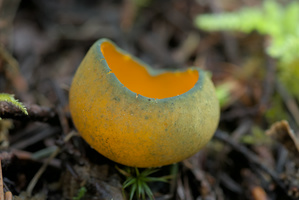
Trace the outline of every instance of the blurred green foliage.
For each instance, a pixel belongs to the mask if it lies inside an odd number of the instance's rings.
[[[292,62],[299,58],[299,1],[293,1],[284,7],[275,1],[271,0],[268,0],[264,2],[262,7],[244,8],[237,12],[217,14],[207,14],[199,15],[195,20],[195,25],[203,30],[214,31],[224,30],[229,31],[240,31],[245,33],[249,33],[253,31],[256,31],[264,35],[270,35],[271,41],[267,49],[267,51],[272,57],[277,58],[286,64]]]
[[[231,99],[230,92],[232,88],[232,85],[228,83],[224,83],[222,84],[217,86],[216,89],[216,95],[219,101],[221,109],[222,108],[226,106],[230,103]]]
[[[278,96],[277,94],[272,97],[271,105],[271,109],[267,110],[267,113],[266,111],[265,115],[267,119],[270,123],[273,123],[282,119],[290,120],[290,118],[283,104],[283,100],[281,99],[279,95]]]
[[[299,78],[299,1],[290,1],[284,6],[273,0],[265,0],[261,7],[246,7],[236,12],[215,14],[206,14],[200,15],[195,18],[195,24],[198,28],[209,31],[238,31],[248,33],[255,31],[261,34],[269,37],[269,41],[267,41],[266,52],[278,61],[278,78],[288,91],[299,101],[299,84],[296,83]],[[271,109],[266,114],[270,121],[274,120],[275,117],[277,121],[287,116],[282,116],[283,110],[281,106],[282,102],[278,103],[278,98],[275,98]]]
[[[242,136],[241,138],[241,142],[250,145],[260,145],[271,144],[272,141],[270,137],[266,135],[265,136],[264,130],[263,130],[258,126],[253,125],[251,129],[251,134],[247,134]]]
[[[138,7],[146,7],[153,1],[151,0],[132,0],[134,4]]]
[[[76,197],[73,197],[73,200],[81,200],[83,198],[87,191],[86,187],[81,187],[78,191],[78,193]]]

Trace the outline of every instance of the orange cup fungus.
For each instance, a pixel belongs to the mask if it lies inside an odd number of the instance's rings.
[[[106,157],[121,164],[134,167],[157,167],[178,162],[189,157],[201,149],[211,138],[218,124],[220,112],[218,99],[216,97],[214,87],[207,73],[198,68],[190,68],[184,71],[174,71],[154,70],[136,58],[119,48],[109,40],[100,38],[90,49],[75,74],[70,91],[70,111],[75,125],[79,132],[86,141],[93,148]]]

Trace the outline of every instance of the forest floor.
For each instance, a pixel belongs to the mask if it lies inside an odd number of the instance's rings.
[[[26,105],[30,116],[25,116],[11,104],[0,101],[0,157],[2,165],[3,193],[10,191],[16,199],[47,199],[51,200],[64,199],[92,199],[119,200],[128,198],[129,189],[123,190],[122,185],[126,178],[120,171],[126,167],[109,160],[95,151],[77,134],[69,112],[68,95],[72,79],[80,63],[88,50],[95,41],[101,38],[109,38],[119,46],[155,68],[171,69],[183,69],[189,66],[198,66],[209,71],[216,86],[230,85],[228,92],[229,96],[221,108],[221,117],[217,131],[207,146],[195,155],[179,163],[162,167],[151,176],[158,177],[171,176],[168,182],[154,182],[149,184],[156,200],[176,199],[181,200],[236,200],[299,199],[299,176],[298,147],[296,115],[297,103],[277,79],[276,61],[267,55],[264,48],[268,38],[255,32],[248,34],[236,32],[207,32],[194,27],[194,19],[198,14],[232,11],[245,7],[258,6],[261,1],[213,0],[145,0],[141,1],[127,0],[88,0],[84,1],[72,0],[0,0],[0,93],[10,93]],[[283,114],[269,112],[276,104],[277,95],[283,97],[278,102],[284,110]],[[7,192],[6,199],[12,199]]]

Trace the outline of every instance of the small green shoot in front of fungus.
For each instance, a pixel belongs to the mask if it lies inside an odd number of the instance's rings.
[[[126,180],[123,184],[123,189],[130,188],[129,191],[129,200],[132,200],[134,196],[138,198],[139,199],[146,199],[146,195],[149,199],[153,200],[154,198],[153,194],[150,188],[147,183],[152,182],[167,182],[168,179],[172,177],[168,176],[158,177],[152,177],[148,176],[158,171],[160,169],[156,169],[150,168],[146,169],[141,172],[140,173],[138,168],[134,168],[128,167],[128,168],[124,170],[117,167],[116,167],[119,172],[125,176],[126,176]]]
[[[86,187],[82,186],[84,187],[81,187],[78,191],[78,193],[76,197],[73,197],[73,200],[81,200],[83,198],[87,191]]]
[[[14,95],[4,93],[0,93],[0,101],[7,102],[12,104],[21,110],[24,114],[28,115],[28,113],[26,107],[20,102],[14,98]],[[1,117],[0,119],[1,121]]]

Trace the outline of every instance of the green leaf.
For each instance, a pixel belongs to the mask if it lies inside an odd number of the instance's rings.
[[[143,188],[142,189],[142,184],[140,178],[137,178],[137,191],[136,191],[138,198],[140,198]]]
[[[137,178],[140,174],[139,171],[137,167],[135,167],[135,171]]]
[[[144,177],[144,181],[147,182],[168,182],[167,177]]]
[[[146,194],[151,200],[153,200],[153,194],[151,190],[147,184],[143,184],[145,185],[143,186]]]
[[[150,197],[151,199],[151,196],[146,193],[146,187],[151,191],[148,186],[145,182],[141,182],[142,192],[141,190],[141,195],[142,199],[146,199],[145,198],[146,195]],[[151,193],[152,195],[152,192]]]
[[[136,180],[134,177],[128,177],[126,181],[123,183],[123,187],[124,189],[133,184],[135,184]]]
[[[145,170],[141,173],[142,174],[140,175],[145,177],[150,175],[158,171],[159,171],[159,169],[155,169],[149,168]]]
[[[133,184],[130,191],[130,198],[128,199],[132,200],[134,196],[137,186],[137,184]]]

